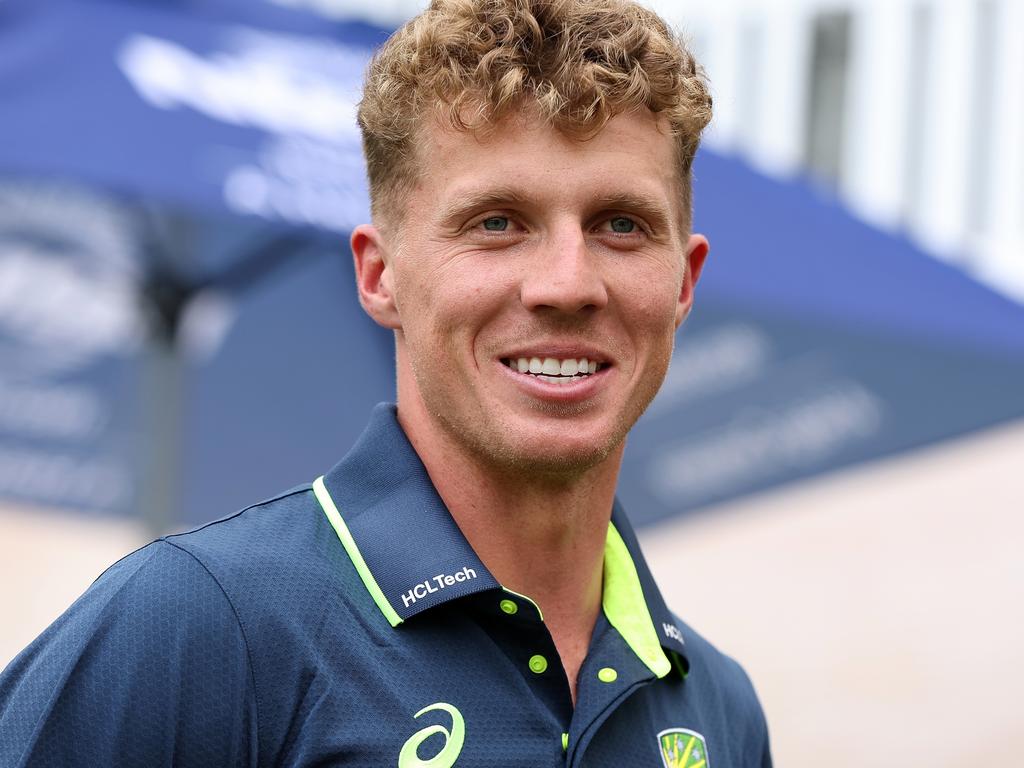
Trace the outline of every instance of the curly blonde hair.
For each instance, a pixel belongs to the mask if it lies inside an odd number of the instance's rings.
[[[702,69],[684,44],[657,14],[629,0],[433,0],[428,9],[393,34],[370,62],[358,111],[374,216],[386,215],[401,204],[401,193],[416,184],[416,138],[418,129],[431,117],[456,130],[485,131],[506,116],[529,105],[546,121],[564,134],[583,141],[597,134],[613,116],[645,108],[667,120],[676,142],[684,209],[689,227],[691,200],[691,168],[702,131],[711,119],[712,102]]]

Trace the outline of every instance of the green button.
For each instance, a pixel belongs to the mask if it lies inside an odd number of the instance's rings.
[[[615,669],[606,667],[599,670],[598,675],[599,680],[606,683],[614,682],[617,678],[617,673]]]
[[[504,599],[499,604],[502,611],[510,616],[518,612],[518,605],[513,601],[508,599]]]
[[[528,663],[530,670],[536,674],[540,674],[546,671],[548,667],[548,663],[545,657],[541,655],[533,655],[530,659]]]

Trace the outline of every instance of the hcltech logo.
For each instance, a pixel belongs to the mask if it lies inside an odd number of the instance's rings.
[[[399,755],[398,768],[452,768],[460,754],[465,738],[465,727],[464,720],[458,709],[451,705],[443,702],[438,702],[422,709],[413,716],[418,718],[428,712],[438,710],[445,712],[452,717],[452,725],[450,730],[439,724],[428,726],[418,731],[405,742]],[[443,734],[445,740],[443,748],[434,756],[425,760],[420,758],[417,751],[420,745],[435,734]]]
[[[401,595],[404,606],[408,608],[420,599],[456,584],[477,578],[477,574],[475,570],[469,567],[465,567],[453,574],[439,574],[429,579],[417,584],[411,589]]]
[[[663,631],[666,637],[673,639],[682,644],[686,644],[684,638],[678,627],[672,624],[663,622]]]
[[[664,730],[658,734],[660,751],[665,768],[709,768],[705,738],[700,734],[691,730],[680,728]]]

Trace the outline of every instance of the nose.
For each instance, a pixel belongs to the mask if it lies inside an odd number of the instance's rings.
[[[598,256],[588,246],[584,232],[577,226],[562,227],[541,242],[521,285],[521,301],[526,308],[536,311],[548,308],[571,314],[601,309],[607,305],[608,295]]]

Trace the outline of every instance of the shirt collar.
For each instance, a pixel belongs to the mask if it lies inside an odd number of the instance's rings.
[[[382,403],[373,409],[367,428],[350,451],[333,469],[313,483],[314,492],[373,600],[392,626],[443,603],[486,590],[502,588],[468,543],[433,486],[424,467],[397,420],[396,407]],[[686,658],[681,633],[656,586],[620,504],[616,500],[606,543],[603,598],[604,614],[642,662],[661,678],[672,669],[665,649]]]

